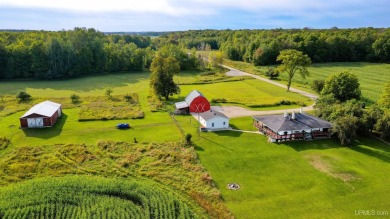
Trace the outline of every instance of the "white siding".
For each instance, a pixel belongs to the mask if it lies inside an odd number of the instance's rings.
[[[206,120],[206,124],[202,124],[207,128],[209,129],[213,129],[228,128],[229,126],[229,120],[230,119],[217,116],[217,117],[212,118],[207,121]],[[213,128],[213,124],[214,122],[214,126]]]
[[[28,127],[32,128],[37,127],[44,127],[43,120],[43,118],[29,118],[27,119]]]

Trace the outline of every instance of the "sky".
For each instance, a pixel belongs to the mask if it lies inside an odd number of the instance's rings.
[[[0,29],[52,30],[67,30],[79,27],[94,28],[103,32],[128,31],[169,31],[203,29],[270,29],[281,28],[285,29],[306,27],[318,29],[335,27],[342,28],[377,27],[390,27],[390,0],[246,0],[109,0],[69,0],[65,1],[55,0],[0,0]]]

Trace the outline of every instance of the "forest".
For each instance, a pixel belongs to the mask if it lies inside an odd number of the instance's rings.
[[[228,59],[239,61],[243,61],[257,65],[264,65],[277,64],[276,59],[281,50],[290,49],[296,49],[308,55],[314,63],[329,62],[390,62],[390,28],[384,28],[339,29],[335,27],[331,29],[284,29],[262,30],[195,30],[169,33],[156,39],[159,43],[173,43],[184,46],[189,49],[194,48],[201,50],[205,49],[208,44],[210,49],[222,51]]]
[[[30,78],[43,79],[47,80],[69,78],[85,75],[103,72],[112,72],[141,70],[150,63],[153,56],[153,51],[150,47],[152,43],[150,37],[146,37],[129,35],[116,35],[114,34],[106,35],[94,29],[78,28],[74,28],[73,30],[52,32],[46,31],[6,32],[0,32],[0,79]]]
[[[171,54],[180,62],[181,70],[196,68],[196,60],[186,53],[186,49],[207,50],[221,50],[227,59],[249,62],[255,65],[269,65],[278,64],[276,58],[283,49],[295,49],[307,54],[314,63],[329,62],[390,62],[390,28],[328,29],[284,29],[262,30],[197,30],[170,32],[153,39],[148,36],[110,33],[103,33],[91,28],[74,28],[73,30],[51,31],[0,31],[0,79],[32,78],[48,80],[69,78],[105,72],[135,71],[149,68],[158,48],[168,46],[167,52]]]

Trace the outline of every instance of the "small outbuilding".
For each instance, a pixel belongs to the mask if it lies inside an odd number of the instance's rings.
[[[210,110],[210,104],[209,102],[203,94],[196,90],[193,90],[185,99],[184,101],[179,102],[175,103],[176,110],[183,111],[189,113],[200,113],[205,112]]]
[[[325,120],[319,118],[302,112],[298,113],[292,112],[291,115],[286,112],[284,115],[277,115],[255,116],[253,118],[253,122],[254,126],[258,128],[258,130],[268,136],[271,142],[276,142],[288,140],[310,139],[321,138],[329,138],[331,133],[332,124]]]
[[[35,105],[26,112],[20,119],[21,128],[36,128],[51,127],[55,124],[62,113],[62,109],[61,104],[60,104],[53,102],[46,100],[48,101],[45,101]]]
[[[210,110],[210,111],[199,113],[199,123],[203,126],[200,128],[212,130],[215,129],[225,129],[229,128],[229,118],[221,112]]]

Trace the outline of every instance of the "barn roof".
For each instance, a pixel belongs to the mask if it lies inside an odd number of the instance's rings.
[[[209,110],[211,111],[202,112],[204,113],[199,113],[199,116],[203,118],[203,119],[207,121],[208,120],[215,117],[229,118],[224,114],[220,112],[216,111]]]
[[[191,104],[191,103],[196,97],[200,96],[204,97],[204,95],[198,91],[197,90],[193,90],[185,99],[185,101],[187,104]]]
[[[176,109],[181,109],[189,107],[190,106],[186,103],[188,102],[182,101],[180,102],[176,102],[175,105]]]
[[[309,115],[305,113],[295,113],[295,119],[293,119],[289,116],[285,117],[281,115],[254,116],[253,118],[267,126],[271,129],[276,132],[284,131],[301,130],[321,128],[331,128],[332,124],[327,121],[314,116]]]
[[[21,118],[23,118],[29,116],[33,114],[36,114],[44,116],[51,117],[61,106],[62,105],[48,100],[46,101],[45,101],[35,105],[26,112]]]

